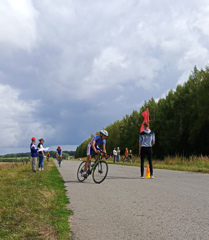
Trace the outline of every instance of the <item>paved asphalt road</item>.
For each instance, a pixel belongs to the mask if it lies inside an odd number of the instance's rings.
[[[74,215],[70,218],[72,231],[72,240],[126,240],[130,239],[147,240],[209,240],[209,174],[203,174],[162,170],[154,170],[155,179],[139,179],[139,168],[130,166],[110,165],[108,175],[104,182],[100,184],[95,184],[91,176],[83,183],[78,182],[77,177],[77,171],[80,161],[64,161],[62,166],[59,170],[65,182],[67,194],[70,199],[69,207],[74,211]]]

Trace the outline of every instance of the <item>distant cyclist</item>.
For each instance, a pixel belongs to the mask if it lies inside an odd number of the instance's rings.
[[[104,153],[101,153],[101,157],[105,156],[104,155],[108,156],[106,155],[108,154],[103,154],[106,153],[106,140],[105,140],[108,135],[108,132],[105,130],[100,130],[100,135],[95,135],[92,139],[88,145],[87,150],[87,160],[84,168],[83,177],[87,177],[87,170],[89,163],[90,163],[93,151],[98,154],[100,154],[100,147],[99,149],[98,145],[102,145],[103,146],[102,150]]]
[[[46,154],[47,158],[48,163],[50,160],[50,152],[47,152],[47,156]]]
[[[56,154],[57,161],[59,161],[59,156],[61,161],[62,161],[62,151],[60,146],[58,146]]]

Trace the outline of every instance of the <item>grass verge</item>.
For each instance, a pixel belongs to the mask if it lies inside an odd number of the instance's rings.
[[[69,234],[70,230],[68,220],[70,214],[72,214],[72,211],[66,209],[66,205],[69,203],[64,186],[64,182],[53,162],[46,162],[45,167],[46,171],[44,171],[33,173],[31,169],[31,164],[20,166],[16,168],[0,171],[0,200],[1,204],[0,213],[0,239],[70,239]]]
[[[153,160],[153,167],[156,169],[165,169],[170,170],[185,171],[196,172],[209,173],[209,157],[205,156],[194,156],[194,155],[187,158],[182,156],[168,157],[170,156],[167,157],[163,160]],[[124,163],[122,162],[123,156],[121,156],[121,162],[119,163],[114,163],[116,164],[141,167],[140,166],[140,159],[139,157],[135,157],[135,162],[131,164],[129,163]],[[111,157],[110,159],[106,160],[109,164],[114,164],[113,162],[113,158]],[[145,161],[144,165],[145,167],[149,164],[147,163],[149,162]],[[82,160],[86,160],[86,158],[82,158]]]

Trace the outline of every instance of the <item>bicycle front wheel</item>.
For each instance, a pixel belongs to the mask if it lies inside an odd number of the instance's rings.
[[[61,158],[59,156],[59,167],[61,167]]]
[[[95,183],[99,184],[104,181],[107,175],[108,171],[108,164],[104,161],[100,161],[95,167],[95,169],[93,171],[92,177]]]
[[[86,178],[85,179],[82,175],[84,171],[84,166],[85,168],[86,161],[83,161],[79,166],[77,172],[77,177],[80,182],[83,182]]]

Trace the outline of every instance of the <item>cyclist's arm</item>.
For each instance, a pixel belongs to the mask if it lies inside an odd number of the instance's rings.
[[[96,149],[95,144],[97,142],[93,141],[92,143],[92,147],[94,151],[94,152],[99,154],[100,152],[100,151]]]
[[[106,148],[104,144],[103,147],[103,152],[106,153]]]

